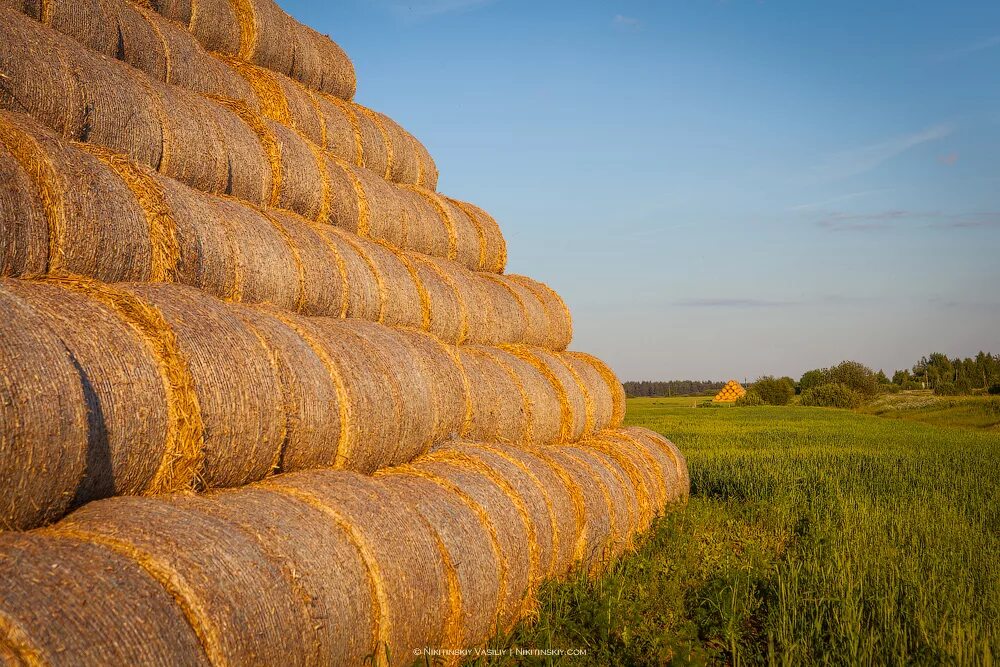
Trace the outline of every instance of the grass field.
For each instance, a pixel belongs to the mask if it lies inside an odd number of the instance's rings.
[[[539,619],[493,645],[493,649],[525,648],[586,649],[586,657],[530,659],[531,664],[641,665],[646,664],[953,664],[990,665],[1000,654],[1000,433],[994,429],[945,427],[839,410],[796,407],[692,409],[695,399],[630,399],[627,423],[647,426],[671,438],[688,457],[693,487],[689,506],[662,519],[634,554],[614,564],[605,576],[593,582],[582,579],[551,585],[544,591]],[[523,657],[492,658],[488,664],[518,664]]]

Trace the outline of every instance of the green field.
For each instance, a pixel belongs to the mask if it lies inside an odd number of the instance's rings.
[[[630,399],[627,423],[649,427],[671,438],[688,457],[693,487],[689,505],[663,518],[635,553],[613,565],[604,578],[551,584],[543,593],[540,616],[493,647],[586,648],[587,658],[546,659],[537,664],[639,665],[644,664],[954,664],[991,665],[1000,654],[1000,431],[979,424],[960,429],[840,410],[796,407],[693,409],[699,399]],[[518,658],[494,659],[489,664],[516,664]]]

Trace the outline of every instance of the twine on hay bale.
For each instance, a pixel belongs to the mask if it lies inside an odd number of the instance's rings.
[[[0,659],[7,658],[12,665],[62,664],[95,665],[181,664],[208,667],[211,663],[182,608],[167,591],[138,564],[128,557],[97,544],[84,543],[49,533],[5,533],[0,536],[0,579],[5,583],[0,589]],[[136,619],[142,619],[142,625],[137,627]]]
[[[0,500],[0,530],[24,529],[55,519],[66,511],[85,472],[88,431],[87,403],[80,377],[73,358],[58,336],[29,305],[3,288],[0,292],[0,362],[5,380],[0,383],[0,474],[5,492]]]

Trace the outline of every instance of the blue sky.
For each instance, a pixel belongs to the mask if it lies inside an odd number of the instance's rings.
[[[683,2],[468,0],[340,0],[335,3],[278,0],[292,15],[338,40],[355,62],[359,80],[357,100],[394,117],[427,144],[441,171],[441,191],[478,203],[498,218],[509,242],[509,270],[545,280],[565,296],[577,325],[573,347],[599,354],[625,379],[750,378],[766,373],[793,375],[850,358],[892,371],[934,350],[965,356],[983,349],[1000,351],[1000,2],[687,0]]]

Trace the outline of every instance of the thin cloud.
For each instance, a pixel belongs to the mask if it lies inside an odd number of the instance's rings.
[[[458,13],[477,9],[494,3],[499,0],[413,0],[409,2],[398,2],[391,5],[392,11],[403,18],[426,18],[451,13]]]
[[[981,51],[991,49],[1000,45],[1000,35],[995,35],[980,41],[975,42],[954,50],[939,54],[934,60],[945,61],[957,59],[965,57]]]
[[[822,201],[791,206],[786,210],[795,211],[822,208],[831,204],[859,198],[874,194],[888,192],[892,190],[891,188],[884,188],[880,189],[866,190],[846,194]]]
[[[706,308],[764,308],[785,307],[794,305],[798,302],[766,300],[747,298],[698,298],[694,299],[686,299],[673,302],[673,305],[685,307]]]
[[[905,225],[908,228],[967,230],[1000,227],[1000,212],[991,211],[955,214],[936,211],[930,212],[896,209],[866,213],[832,213],[814,222],[818,227],[834,232],[868,232],[897,229]]]
[[[951,124],[945,123],[932,126],[911,134],[893,138],[874,144],[832,154],[827,161],[818,168],[820,176],[833,180],[838,180],[862,174],[872,170],[884,163],[920,145],[942,139],[952,134],[956,128]]]
[[[642,22],[636,18],[618,14],[612,20],[612,26],[621,31],[634,32],[642,28]]]

